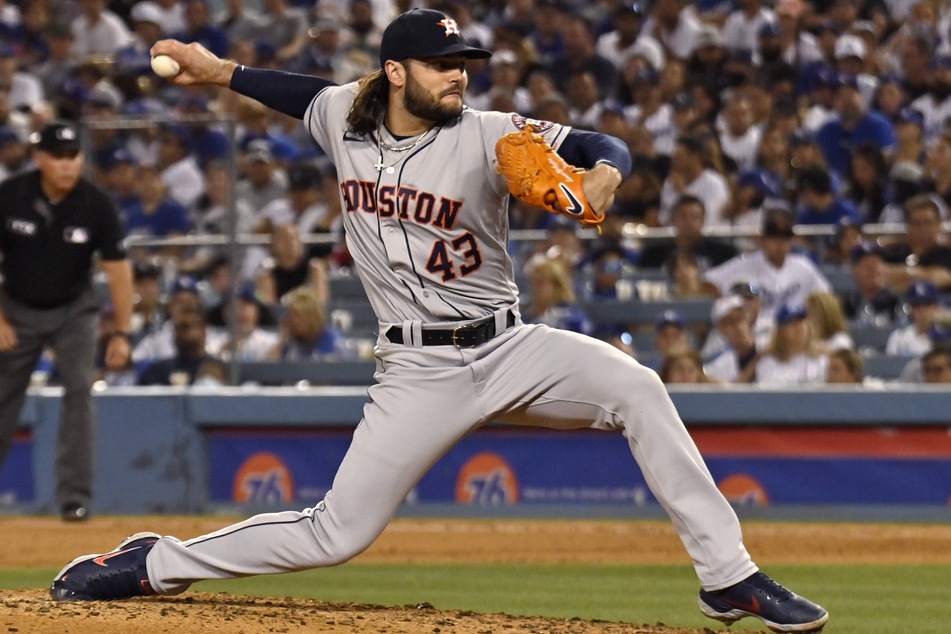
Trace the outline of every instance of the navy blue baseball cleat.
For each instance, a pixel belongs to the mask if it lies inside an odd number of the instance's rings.
[[[108,553],[86,555],[75,559],[56,575],[50,589],[51,597],[57,601],[98,601],[119,599],[156,594],[149,583],[146,566],[146,558],[152,547],[161,536],[154,533],[144,532],[132,535],[119,544],[116,549]]]
[[[701,590],[698,599],[699,608],[705,616],[721,621],[728,625],[748,615],[761,619],[767,627],[775,632],[820,632],[829,618],[828,612],[820,606],[796,594],[782,586],[760,571],[740,582],[722,590],[712,591]]]

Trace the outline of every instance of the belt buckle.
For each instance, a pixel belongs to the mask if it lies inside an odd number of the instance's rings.
[[[474,331],[479,325],[467,324],[468,325],[457,326],[452,330],[451,339],[451,344],[458,349],[474,347],[475,343],[467,345],[460,343],[457,338],[459,332]]]

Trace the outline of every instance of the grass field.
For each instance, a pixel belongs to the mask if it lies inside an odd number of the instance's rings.
[[[669,626],[726,629],[701,616],[694,603],[698,586],[692,569],[686,566],[544,565],[412,565],[351,563],[340,567],[294,574],[197,584],[195,590],[266,596],[316,598],[324,600],[393,605],[429,603],[439,609],[461,609],[481,612],[608,620],[638,623],[661,622]],[[825,634],[945,634],[951,627],[951,565],[772,566],[766,572],[806,595],[821,601],[833,616]],[[45,587],[58,569],[48,568],[0,569],[0,590]],[[734,625],[730,631],[765,631],[749,618]]]

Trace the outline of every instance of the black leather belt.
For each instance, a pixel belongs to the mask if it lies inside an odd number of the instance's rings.
[[[460,348],[471,348],[487,342],[496,336],[495,317],[493,316],[484,320],[464,325],[451,329],[422,330],[422,346],[446,346],[450,345]],[[404,344],[402,326],[392,326],[386,331],[385,336],[392,344]],[[506,316],[506,328],[512,327],[515,323],[515,313],[509,309]]]

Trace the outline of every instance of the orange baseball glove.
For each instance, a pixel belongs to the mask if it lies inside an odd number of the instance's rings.
[[[533,126],[527,126],[522,130],[505,135],[496,143],[497,171],[506,178],[509,190],[515,197],[527,204],[543,208],[552,213],[563,213],[587,226],[596,226],[604,220],[604,215],[596,213],[587,200],[583,190],[585,171],[569,164],[559,156],[541,135],[534,132]]]

